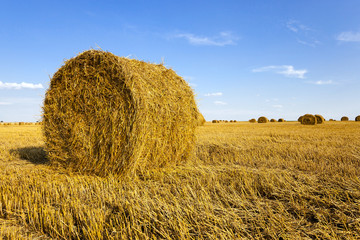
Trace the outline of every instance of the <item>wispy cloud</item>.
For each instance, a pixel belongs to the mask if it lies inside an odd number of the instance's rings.
[[[208,93],[203,95],[209,97],[216,96],[221,96],[224,94],[221,92],[217,92],[215,93]]]
[[[310,41],[306,41],[298,39],[297,38],[297,42],[304,45],[312,47],[315,47],[321,43],[320,41],[316,40]]]
[[[274,108],[280,109],[283,108],[283,105],[278,104],[276,105],[272,105],[273,109]]]
[[[254,72],[266,72],[268,71],[283,75],[287,77],[296,78],[300,78],[302,79],[306,77],[304,76],[307,72],[307,70],[305,69],[297,70],[291,65],[282,65],[278,66],[270,65],[272,66],[267,66],[251,70]]]
[[[0,89],[42,89],[43,87],[43,85],[42,84],[24,83],[26,82],[18,83],[3,83],[1,80],[0,83]]]
[[[11,105],[11,103],[9,102],[0,102],[0,105]]]
[[[191,33],[183,33],[174,35],[173,38],[183,38],[187,40],[190,44],[195,45],[217,46],[235,45],[237,40],[240,39],[231,32],[221,32],[216,36],[211,37],[205,36],[198,36]]]
[[[337,83],[331,80],[325,81],[320,80],[318,81],[308,81],[307,83],[313,84],[316,85],[333,85],[337,84]]]
[[[183,78],[187,83],[188,81],[188,84],[192,87],[197,87],[197,84],[193,82],[192,82],[195,78],[196,77],[188,76],[183,76]]]
[[[339,34],[336,38],[338,41],[349,42],[360,42],[360,32],[353,32],[349,31],[347,32],[343,32]]]
[[[214,104],[217,105],[227,105],[227,103],[222,101],[214,101]]]
[[[298,21],[294,20],[290,20],[286,23],[286,27],[292,32],[296,35],[296,39],[298,43],[308,46],[315,47],[321,43],[319,40],[318,40],[313,36],[316,32],[316,31]]]
[[[298,21],[294,20],[290,20],[286,23],[286,27],[290,30],[296,33],[303,31],[310,31],[311,29],[305,25],[302,24]]]

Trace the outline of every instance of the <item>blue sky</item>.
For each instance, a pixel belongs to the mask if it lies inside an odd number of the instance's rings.
[[[358,99],[360,87],[360,0],[337,1],[333,0],[301,1],[275,0],[249,1],[197,1],[193,0],[171,1],[97,1],[93,0],[81,1],[35,1],[1,1],[0,16],[0,121],[35,121],[40,119],[42,102],[51,77],[63,63],[64,59],[69,59],[86,50],[99,47],[120,56],[125,56],[155,63],[163,62],[188,81],[195,91],[199,107],[206,119],[229,119],[246,120],[264,115],[270,118],[282,118],[293,120],[306,113],[321,114],[326,118],[338,119],[345,115],[352,119],[360,114],[360,105]]]

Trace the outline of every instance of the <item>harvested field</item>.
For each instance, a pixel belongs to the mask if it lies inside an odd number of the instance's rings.
[[[248,122],[239,122],[231,124],[216,124],[206,123],[196,129],[195,158],[176,166],[171,165],[160,169],[150,169],[129,179],[121,180],[111,176],[105,177],[79,174],[48,166],[40,125],[0,125],[0,238],[27,239],[183,239],[360,239],[360,139],[359,135],[360,125],[356,122],[333,122],[309,127],[292,121],[279,124],[252,124]]]

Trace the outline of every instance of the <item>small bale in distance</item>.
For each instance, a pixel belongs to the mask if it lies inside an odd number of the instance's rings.
[[[286,121],[282,118],[278,119],[278,122],[284,122]]]
[[[360,121],[360,115],[356,117],[355,120],[356,121]]]
[[[195,143],[195,129],[198,125],[198,117],[199,113],[195,100],[193,91],[187,83],[173,71],[160,64],[152,64],[137,60],[119,57],[109,52],[94,50],[90,50],[82,53],[66,62],[53,76],[50,83],[50,87],[46,92],[43,109],[43,130],[45,141],[45,147],[52,165],[61,166],[73,171],[94,174],[100,176],[114,175],[119,176],[128,176],[136,172],[178,163],[186,160],[191,156]]]
[[[310,114],[305,114],[302,119],[301,123],[304,125],[316,125],[317,123],[317,119],[314,115]]]
[[[203,115],[199,112],[198,116],[197,117],[198,126],[203,126],[206,122],[206,121]]]
[[[258,118],[258,123],[268,123],[269,121],[266,117],[262,116]]]
[[[341,119],[341,121],[349,121],[349,118],[347,116],[343,116]]]
[[[278,122],[274,119],[271,119],[270,122]]]
[[[316,114],[315,116],[317,120],[317,124],[322,124],[326,121],[325,120],[322,115],[320,115]]]
[[[254,119],[250,119],[249,122],[252,123],[256,123],[257,122],[256,119],[252,118]]]

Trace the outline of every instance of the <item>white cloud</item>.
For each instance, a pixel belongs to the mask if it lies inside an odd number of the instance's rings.
[[[214,101],[214,104],[217,105],[227,105],[227,103],[222,101]]]
[[[208,93],[203,95],[209,97],[216,96],[221,96],[224,94],[221,92],[217,92],[215,93]]]
[[[195,79],[194,77],[190,76],[183,76],[183,79],[187,81],[191,81]]]
[[[196,77],[188,76],[183,76],[183,79],[192,87],[197,87],[197,84],[193,82],[192,82],[195,78]]]
[[[11,105],[11,103],[9,102],[0,102],[0,105]]]
[[[1,80],[0,83],[0,89],[42,89],[43,87],[43,85],[42,84],[24,83],[26,82],[18,83],[3,83]]]
[[[311,30],[310,28],[302,24],[298,21],[294,20],[290,20],[286,23],[286,27],[290,30],[297,33],[301,31],[307,31]]]
[[[310,42],[302,40],[298,39],[297,38],[297,42],[304,45],[312,47],[315,47],[320,44],[320,41],[317,40],[309,41]]]
[[[283,108],[283,105],[277,104],[279,105],[272,105],[273,108],[279,108],[277,109],[282,108]]]
[[[336,39],[339,41],[350,42],[360,42],[360,32],[354,32],[348,31],[350,32],[343,32],[338,35]]]
[[[293,66],[289,65],[283,65],[279,66],[267,66],[251,70],[254,72],[264,72],[269,71],[277,73],[283,75],[287,77],[300,78],[302,79],[306,77],[304,76],[307,72],[307,70],[305,69],[299,70],[295,70]]]
[[[299,21],[294,20],[290,20],[286,23],[286,27],[296,35],[297,42],[304,45],[308,46],[315,47],[321,43],[321,42],[317,40],[314,36],[315,33],[316,35],[316,31],[305,25],[300,23]]]
[[[307,83],[318,85],[332,85],[336,84],[335,82],[331,80],[326,81],[318,80],[320,81],[316,81],[312,82],[310,81]]]
[[[236,42],[239,38],[234,35],[230,32],[220,32],[219,35],[213,37],[199,36],[189,33],[185,33],[179,34],[172,36],[175,38],[183,38],[187,40],[190,44],[195,45],[219,46],[234,45],[236,44]]]

